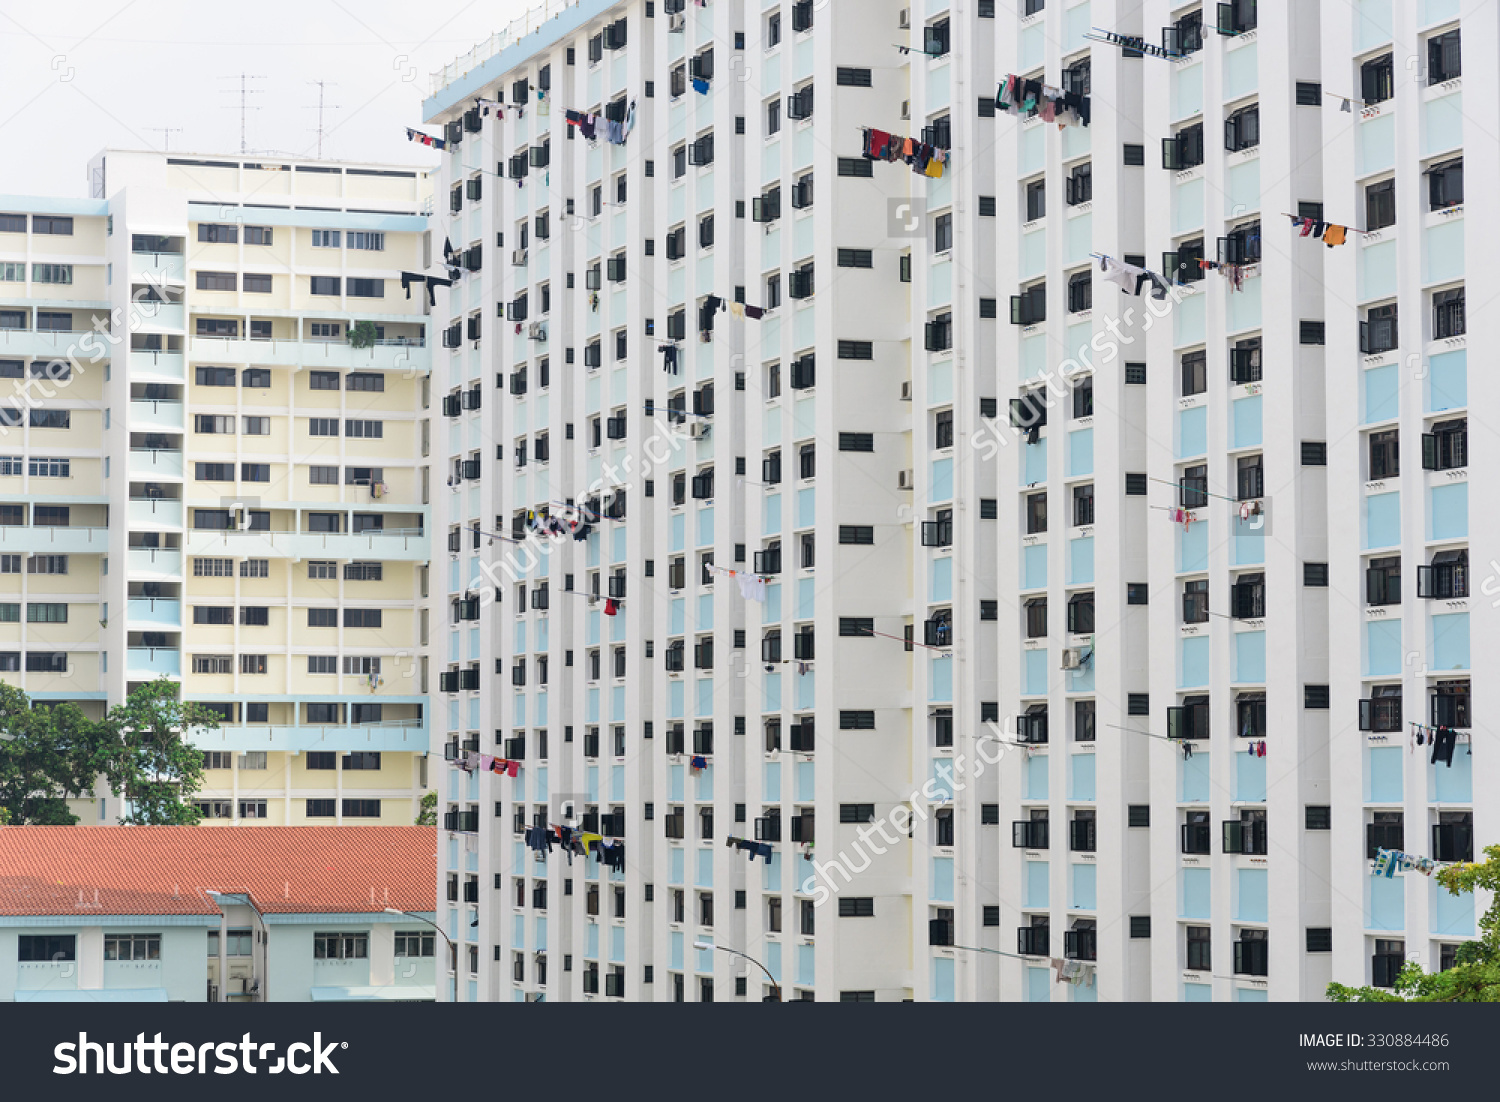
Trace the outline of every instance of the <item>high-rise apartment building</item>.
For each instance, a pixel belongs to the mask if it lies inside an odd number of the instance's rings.
[[[15,388],[0,397],[0,496],[5,648],[0,664],[34,700],[75,700],[98,715],[139,684],[164,676],[181,682],[183,696],[219,711],[223,726],[200,739],[207,756],[207,786],[197,795],[208,823],[411,824],[426,785],[427,718],[420,613],[428,559],[425,463],[426,300],[403,295],[400,272],[424,267],[427,174],[408,168],[270,156],[232,157],[107,150],[89,165],[91,199],[0,199],[0,372]],[[126,809],[104,789],[72,804],[84,822],[114,822]]]
[[[1330,4],[900,3],[554,2],[438,73],[423,114],[444,140],[432,234],[452,245],[454,285],[437,289],[433,436],[450,474],[432,520],[450,555],[432,586],[430,655],[451,767],[437,782],[448,833],[438,850],[448,932],[480,948],[439,992],[449,1000],[814,998],[820,1000],[1291,1000],[1320,998],[1327,981],[1386,983],[1407,956],[1437,969],[1475,929],[1476,904],[1411,871],[1371,877],[1377,849],[1460,860],[1495,831],[1474,798],[1494,769],[1470,742],[1469,650],[1489,631],[1468,561],[1467,467],[1492,436],[1467,436],[1466,407],[1485,385],[1465,371],[1465,163],[1500,151],[1470,120],[1494,102],[1494,14],[1438,0]],[[623,868],[527,847],[533,826],[579,828],[624,846]],[[519,764],[515,777],[486,770],[477,753]]]

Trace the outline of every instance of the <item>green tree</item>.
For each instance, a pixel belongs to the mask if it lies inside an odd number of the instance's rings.
[[[437,826],[437,805],[438,799],[436,791],[429,791],[422,796],[414,825],[423,826]]]
[[[200,813],[190,800],[203,783],[203,753],[183,737],[190,729],[215,730],[219,725],[219,715],[197,703],[181,701],[178,684],[164,678],[138,686],[123,703],[110,710],[103,723],[115,747],[105,773],[113,789],[129,801],[132,813],[121,821],[130,825],[191,825],[199,822]]]
[[[0,817],[0,821],[16,825],[70,825],[78,822],[65,803],[69,797],[92,791],[99,775],[107,773],[116,751],[112,737],[99,722],[89,719],[74,703],[34,704],[22,690],[0,683]]]
[[[377,338],[377,328],[373,322],[366,320],[356,323],[348,329],[348,340],[351,346],[358,349],[368,348],[374,345]]]
[[[1452,894],[1456,895],[1481,889],[1496,893],[1489,909],[1479,921],[1480,937],[1459,947],[1454,966],[1440,972],[1426,973],[1416,961],[1407,961],[1391,989],[1355,987],[1330,982],[1325,995],[1332,1002],[1500,1002],[1500,844],[1484,848],[1484,862],[1455,864],[1442,868],[1436,875],[1437,881]]]

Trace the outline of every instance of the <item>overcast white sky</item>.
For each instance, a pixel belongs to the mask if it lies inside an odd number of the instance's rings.
[[[436,154],[405,141],[404,127],[421,123],[420,104],[429,91],[429,74],[520,16],[538,0],[164,0],[59,0],[25,5],[8,1],[0,5],[0,193],[87,197],[86,161],[103,147],[154,148],[209,153],[239,152],[239,73],[255,74],[246,127],[248,149],[310,155],[316,151],[317,89],[308,81],[329,80],[325,101],[340,108],[325,111],[324,157],[435,165]]]

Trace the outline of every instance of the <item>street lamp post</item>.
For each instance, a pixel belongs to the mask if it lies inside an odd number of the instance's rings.
[[[717,950],[741,957],[755,964],[765,973],[773,988],[774,995],[762,1001],[782,1002],[781,988],[767,968],[758,960],[741,951],[731,948],[702,941],[694,941],[693,947],[700,950]]]
[[[456,950],[456,946],[438,924],[418,914],[391,907],[385,907],[383,913],[411,917],[430,925],[445,940],[451,949]]]

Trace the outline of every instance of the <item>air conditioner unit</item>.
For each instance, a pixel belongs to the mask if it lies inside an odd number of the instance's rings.
[[[524,249],[518,249],[513,251],[512,256],[512,264],[517,267],[526,265],[528,258],[528,250]]]
[[[910,8],[900,10],[898,23],[899,29],[910,29],[911,24],[910,15]]]
[[[1083,652],[1081,648],[1063,648],[1062,653],[1062,659],[1061,668],[1065,670],[1077,670],[1082,668],[1083,660]]]
[[[912,401],[912,384],[910,380],[901,382],[901,401]]]
[[[902,120],[910,120],[910,100],[907,101],[903,101],[900,116]]]
[[[704,421],[696,421],[689,426],[689,436],[693,439],[698,439],[706,437],[711,433],[711,425]]]
[[[671,16],[669,20],[669,33],[683,33],[685,30],[685,15],[679,13]]]
[[[544,342],[547,338],[546,326],[541,322],[531,322],[528,328],[528,335],[530,339]]]
[[[914,471],[911,469],[904,469],[898,473],[898,489],[902,490],[909,491],[914,489]]]

